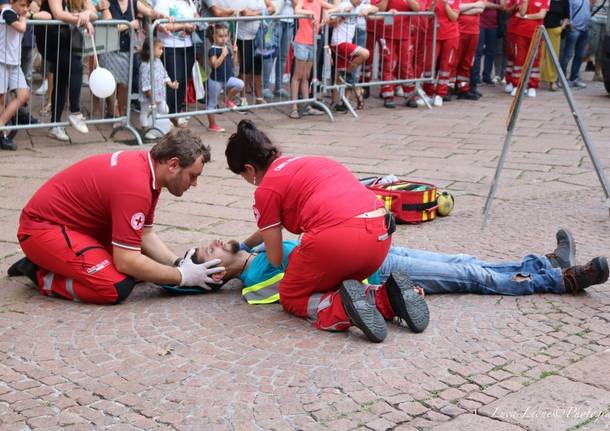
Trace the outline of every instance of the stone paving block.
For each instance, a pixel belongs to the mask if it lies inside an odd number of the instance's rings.
[[[610,350],[606,350],[592,355],[563,369],[560,374],[570,379],[591,385],[605,390],[610,391]]]
[[[550,430],[566,429],[579,426],[605,414],[610,404],[610,392],[605,391],[579,382],[574,382],[559,376],[550,376],[517,392],[479,409],[477,413],[492,418],[497,419],[530,429],[542,430]],[[604,416],[599,418],[600,422],[608,418]]]
[[[464,431],[483,430],[506,431],[522,431],[524,428],[496,420],[493,420],[484,416],[468,414],[464,414],[450,421],[433,428],[433,431]]]

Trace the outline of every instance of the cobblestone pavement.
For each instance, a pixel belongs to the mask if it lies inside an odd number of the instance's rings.
[[[540,295],[521,297],[442,295],[428,297],[432,316],[429,328],[417,336],[392,324],[386,341],[378,345],[367,342],[356,329],[341,334],[316,331],[303,321],[283,313],[279,305],[247,307],[235,290],[194,297],[173,297],[150,285],[140,285],[124,304],[107,307],[80,304],[39,296],[25,278],[9,279],[0,277],[0,429],[40,429],[345,430],[359,428],[378,430],[559,430],[610,429],[610,284],[594,287],[579,296]],[[390,173],[416,180],[429,180],[456,194],[456,208],[452,216],[417,226],[399,226],[394,244],[437,251],[474,254],[486,259],[515,259],[530,252],[544,253],[554,249],[554,231],[564,226],[575,233],[579,263],[610,251],[610,220],[603,193],[561,93],[540,92],[537,99],[526,99],[487,230],[481,231],[481,212],[502,144],[509,99],[499,88],[482,88],[485,97],[477,103],[455,101],[435,110],[383,109],[378,99],[368,99],[369,108],[358,121],[342,114],[333,125],[321,117],[290,120],[274,110],[249,113],[287,153],[320,154],[336,157],[361,176]],[[222,157],[227,135],[213,135],[192,120],[194,127],[212,147],[215,162],[206,165],[200,185],[179,199],[163,193],[157,212],[158,233],[177,251],[215,236],[243,238],[254,229],[250,207],[253,188],[229,172]],[[19,134],[19,151],[0,153],[0,274],[21,255],[15,236],[19,212],[33,191],[56,171],[85,156],[129,147],[105,141],[109,128],[85,136],[72,135],[77,144],[67,145],[44,139],[44,130]],[[606,169],[610,164],[610,100],[597,83],[574,95]],[[231,130],[242,116],[222,115],[219,123]]]

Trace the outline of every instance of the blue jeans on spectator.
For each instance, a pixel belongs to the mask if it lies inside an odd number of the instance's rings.
[[[481,28],[477,50],[471,74],[471,85],[480,82],[481,76],[480,72],[481,58],[484,54],[485,57],[483,71],[483,82],[490,83],[492,82],[492,73],[494,62],[497,40],[497,28]]]
[[[567,72],[567,66],[571,58],[572,60],[571,70],[570,72],[569,81],[576,81],[579,77],[579,73],[583,60],[588,41],[588,30],[583,31],[574,29],[574,30],[566,32],[566,36],[562,42],[562,46],[560,52],[560,65],[565,76],[568,77]]]
[[[379,271],[382,281],[385,281],[392,271],[405,271],[416,284],[420,285],[426,293],[465,293],[515,295],[527,295],[537,293],[565,293],[563,282],[561,269],[552,267],[548,259],[544,256],[528,255],[520,262],[492,263],[479,260],[475,257],[463,254],[456,254],[452,255],[398,247],[391,247]]]
[[[273,66],[275,63],[275,78],[274,91],[277,93],[282,88],[284,72],[290,44],[294,35],[294,22],[277,21],[273,30],[277,32],[275,38],[278,42],[278,51],[276,57],[265,58],[263,62],[263,89],[269,89],[271,72]]]

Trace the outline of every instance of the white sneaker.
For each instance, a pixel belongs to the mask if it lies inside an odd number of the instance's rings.
[[[404,92],[401,86],[396,86],[394,92],[395,96],[398,97],[404,97]]]
[[[61,141],[68,141],[70,140],[69,136],[65,132],[64,128],[60,127],[54,127],[48,130],[48,136],[58,140]]]
[[[435,95],[433,100],[433,104],[434,106],[439,107],[443,106],[443,98],[439,95]]]
[[[426,95],[424,95],[422,99],[421,97],[416,100],[417,105],[420,106],[426,106],[426,102],[429,103],[431,103],[431,98]]]
[[[240,102],[239,106],[241,107],[245,107],[248,106],[248,102],[246,97],[242,97],[240,98]]]
[[[515,87],[513,87],[510,93],[510,94],[512,97],[516,96],[517,88]]]
[[[45,79],[37,90],[35,90],[35,95],[42,96],[46,94],[48,90],[48,81]]]
[[[527,96],[532,98],[536,97],[536,89],[534,88],[529,88],[527,91]]]
[[[87,125],[83,122],[85,121],[85,117],[80,112],[78,113],[69,114],[68,119],[71,125],[79,132],[85,134],[89,132]]]
[[[512,96],[512,93],[514,89],[514,87],[512,83],[508,83],[505,87],[504,91],[506,92],[504,93],[510,93]]]
[[[188,121],[187,117],[182,117],[177,119],[176,124],[180,127],[187,127],[188,125]]]

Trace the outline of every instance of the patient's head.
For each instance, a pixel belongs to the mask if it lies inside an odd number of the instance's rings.
[[[196,262],[202,263],[214,259],[221,259],[220,265],[225,267],[226,271],[220,274],[223,280],[239,277],[243,268],[249,253],[239,250],[239,243],[234,240],[224,241],[217,239],[209,242],[198,247],[195,256]]]

